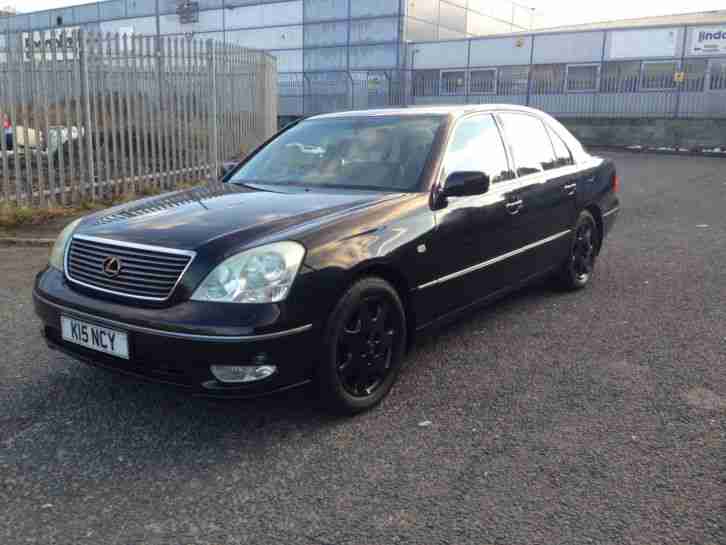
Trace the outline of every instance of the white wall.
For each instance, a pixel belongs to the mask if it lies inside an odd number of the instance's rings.
[[[350,65],[351,69],[375,68],[395,67],[397,60],[397,48],[392,45],[374,45],[370,46],[350,46]]]
[[[298,50],[280,51],[269,51],[270,54],[277,58],[277,66],[278,72],[303,72],[303,51],[299,48]]]
[[[227,29],[232,29],[258,27],[280,25],[288,25],[301,24],[303,19],[303,7],[302,0],[297,1],[239,7],[225,10],[225,25]]]
[[[503,66],[512,65],[529,64],[531,55],[532,37],[507,37],[501,38],[479,39],[472,40],[471,47],[471,66]]]
[[[606,53],[606,59],[611,60],[650,57],[676,57],[682,54],[683,32],[682,28],[652,28],[650,29],[643,29],[612,31],[608,33]]]
[[[191,24],[180,24],[178,15],[161,15],[159,19],[160,23],[160,30],[161,34],[178,34],[192,32],[219,31],[224,29],[223,18],[223,10],[212,10],[210,11],[203,11],[199,13],[199,18],[198,22]]]
[[[411,65],[411,60],[410,56],[414,50],[418,50],[414,58],[413,68],[417,70],[431,68],[461,67],[465,67],[467,63],[468,51],[468,41],[462,40],[463,41],[432,43],[422,43],[413,45],[409,49],[409,68]]]
[[[602,59],[604,32],[586,32],[580,33],[545,35],[539,35],[535,36],[534,59],[535,64],[598,62]]]
[[[363,43],[396,41],[398,36],[398,18],[389,18],[387,19],[375,19],[355,21],[351,21],[350,28],[350,39],[351,43]]]
[[[226,35],[227,39],[244,46],[257,49],[283,49],[302,48],[303,44],[303,36],[302,25],[293,26],[227,31]]]

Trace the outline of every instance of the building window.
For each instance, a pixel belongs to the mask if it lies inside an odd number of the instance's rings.
[[[550,65],[537,65],[533,67],[532,78],[532,90],[533,94],[563,94],[566,65],[552,64]]]
[[[454,71],[441,71],[441,94],[450,95],[460,95],[465,94],[466,84],[466,72],[462,70],[458,70]]]
[[[643,63],[641,85],[641,89],[646,90],[670,90],[676,88],[677,84],[675,75],[678,70],[678,63],[674,61],[658,61],[652,62],[648,61]]]
[[[530,70],[529,66],[514,66],[512,67],[503,67],[498,69],[498,85],[497,91],[499,95],[511,96],[518,95],[526,95],[529,82],[529,76]]]
[[[495,94],[497,91],[497,69],[482,69],[480,70],[472,70],[470,73],[470,94]]]
[[[608,62],[603,65],[601,84],[601,91],[604,93],[630,93],[638,91],[638,84],[640,76],[641,66],[640,61],[627,61],[623,62]]]
[[[700,92],[704,91],[706,78],[708,71],[708,61],[704,59],[693,59],[685,62],[683,70],[685,74],[685,81],[683,85],[683,90],[686,92]]]
[[[439,92],[439,82],[440,74],[438,70],[416,70],[413,74],[413,95],[418,97],[429,96],[438,96]]]
[[[566,91],[571,92],[589,92],[596,91],[598,88],[599,65],[569,65],[567,68]]]
[[[711,60],[710,77],[710,90],[726,90],[726,60]]]

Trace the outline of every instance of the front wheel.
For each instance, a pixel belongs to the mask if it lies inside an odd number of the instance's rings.
[[[403,306],[396,290],[386,281],[377,277],[369,277],[356,282],[341,298],[330,317],[326,328],[324,356],[318,367],[317,379],[321,398],[330,409],[342,414],[354,414],[373,408],[388,394],[396,380],[404,357],[406,342],[406,319]]]
[[[592,276],[598,251],[600,237],[597,224],[591,213],[585,210],[581,212],[575,226],[575,234],[569,257],[558,274],[561,285],[566,289],[575,290],[584,288],[589,282]]]

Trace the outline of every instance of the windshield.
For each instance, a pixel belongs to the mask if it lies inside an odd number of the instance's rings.
[[[270,184],[352,188],[408,192],[417,190],[419,179],[431,150],[436,133],[444,121],[444,116],[407,115],[394,116],[335,118],[304,121],[286,131],[261,150],[232,176],[230,183],[247,184]]]

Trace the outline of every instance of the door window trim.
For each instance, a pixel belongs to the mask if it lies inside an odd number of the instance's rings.
[[[562,143],[569,154],[571,163],[567,165],[558,166],[550,170],[557,170],[565,168],[569,168],[576,165],[575,157],[572,151],[563,138],[553,129],[549,123],[544,123],[546,131],[550,140],[553,150],[556,162],[558,159],[557,154],[554,143],[554,138],[556,138]]]
[[[549,125],[545,120],[530,112],[514,110],[510,111],[504,110],[496,112],[497,120],[501,125],[501,131],[503,134],[508,152],[511,156],[511,161],[514,168],[514,173],[517,180],[529,181],[536,178],[548,174],[561,168],[569,168],[575,164],[574,157],[570,148],[566,146],[573,160],[573,164],[566,167],[557,167],[547,170],[543,169],[536,173],[527,174],[523,176],[518,176],[517,168],[516,155],[513,148],[509,142],[509,136],[504,128],[504,124],[499,116],[503,114],[511,114],[528,116],[537,120],[542,124],[548,136],[548,140],[552,149],[553,159],[556,159],[556,154],[549,133]]]
[[[514,165],[513,157],[510,152],[504,132],[496,111],[486,112],[473,112],[463,115],[455,120],[448,132],[447,139],[443,147],[443,151],[438,169],[433,187],[443,188],[445,181],[444,177],[445,163],[446,156],[452,144],[455,133],[461,123],[472,118],[482,116],[488,116],[492,118],[497,129],[503,146],[509,170],[513,173],[513,178],[492,183],[490,187],[495,188],[507,183],[519,180]]]

